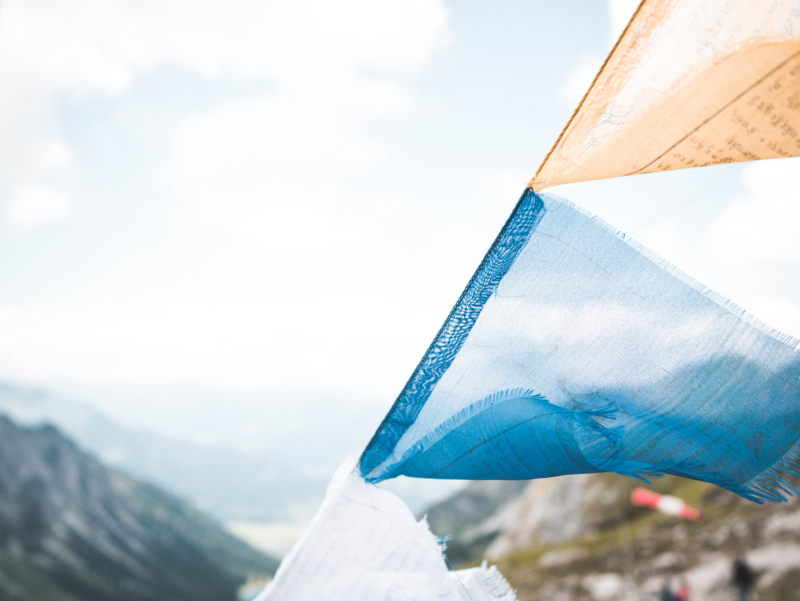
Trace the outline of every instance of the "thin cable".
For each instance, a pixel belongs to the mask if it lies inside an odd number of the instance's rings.
[[[650,218],[641,223],[638,227],[634,228],[631,233],[636,235],[669,217],[679,212],[702,197],[710,198],[708,192],[717,187],[734,176],[739,174],[744,165],[743,162],[732,166],[704,184],[692,195],[683,199],[672,205],[660,214]]]
[[[466,596],[469,601],[474,601],[468,590],[461,580],[455,568],[446,553],[447,546],[447,542],[453,538],[452,535],[446,535],[438,540],[437,542],[441,549],[442,555],[449,569],[463,590]]]

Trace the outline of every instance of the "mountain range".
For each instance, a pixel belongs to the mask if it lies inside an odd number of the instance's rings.
[[[28,601],[35,599],[50,601],[236,601],[239,587],[250,577],[263,577],[274,573],[278,561],[252,549],[225,531],[219,523],[173,495],[106,466],[72,442],[53,426],[19,427],[6,417],[0,417],[0,598],[4,601]]]
[[[336,415],[336,407],[321,406],[319,415],[306,415],[311,410],[305,406],[292,413],[286,408],[270,408],[271,412],[281,418],[267,421],[262,426],[265,448],[260,453],[246,454],[226,447],[201,445],[134,428],[110,418],[94,407],[44,388],[0,380],[0,412],[25,425],[53,424],[103,462],[133,476],[170,490],[246,536],[271,552],[284,552],[309,523],[322,499],[329,480],[339,462],[359,450],[359,438],[342,426],[342,422],[359,421],[356,431],[368,434],[371,427],[370,416],[343,409],[341,415]],[[417,511],[462,485],[452,482],[399,478],[387,485]],[[280,422],[301,420],[307,430],[292,444]]]
[[[294,519],[298,505],[309,504],[307,513],[312,514],[325,489],[327,475],[292,469],[267,458],[248,455],[224,448],[198,445],[125,426],[87,405],[36,387],[23,386],[8,382],[0,382],[0,414],[6,414],[18,423],[29,425],[53,424],[105,463],[134,476],[170,490],[221,520],[246,520],[272,522]]]

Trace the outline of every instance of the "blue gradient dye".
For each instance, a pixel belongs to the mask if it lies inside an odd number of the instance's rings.
[[[419,412],[436,384],[448,368],[468,336],[483,307],[526,243],[542,216],[544,205],[540,198],[526,190],[519,200],[514,210],[421,361],[361,457],[360,463],[362,471],[369,471],[390,453],[409,425],[415,421]]]
[[[401,475],[436,478],[519,479],[608,471],[639,477],[670,473],[715,483],[754,501],[779,500],[797,492],[786,476],[798,475],[800,460],[800,360],[797,341],[770,329],[597,220],[565,202],[528,190],[361,458],[362,475],[373,482]]]

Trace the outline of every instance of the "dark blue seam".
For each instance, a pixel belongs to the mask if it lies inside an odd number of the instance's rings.
[[[484,306],[525,246],[545,213],[544,201],[529,187],[521,196],[514,210],[468,284],[389,412],[376,431],[360,458],[360,471],[364,477],[391,454],[405,431],[414,422],[438,382],[450,366],[469,335]],[[381,478],[367,478],[371,481],[377,481]]]

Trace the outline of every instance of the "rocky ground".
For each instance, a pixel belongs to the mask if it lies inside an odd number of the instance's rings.
[[[654,480],[652,489],[680,497],[703,511],[700,521],[688,522],[629,504],[629,492],[641,483],[612,474],[547,479],[530,483],[521,495],[501,503],[491,517],[459,529],[462,540],[484,530],[481,554],[496,562],[511,584],[518,590],[520,601],[599,601],[655,599],[666,581],[676,586],[685,581],[692,590],[692,600],[723,601],[736,599],[730,581],[731,561],[741,553],[759,573],[757,601],[800,601],[800,500],[760,505],[744,500],[716,486],[674,477]],[[496,524],[501,515],[503,524],[487,542],[485,534],[488,524]],[[463,540],[456,543],[468,548]]]

